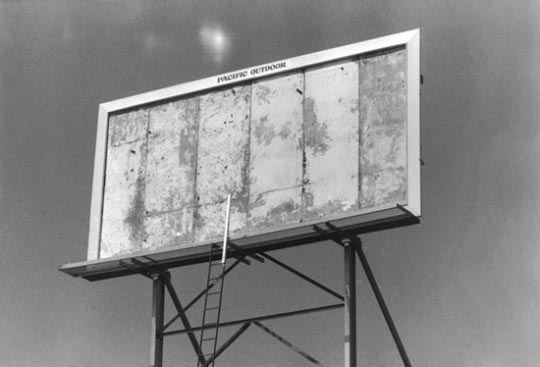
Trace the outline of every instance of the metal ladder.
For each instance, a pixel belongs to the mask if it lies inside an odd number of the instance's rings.
[[[214,366],[217,342],[222,300],[223,288],[226,265],[226,261],[215,255],[222,252],[222,247],[212,243],[209,254],[209,260],[207,284],[208,291],[205,294],[204,307],[199,344],[201,353],[198,360],[198,367],[205,366]],[[204,364],[200,361],[206,361]]]

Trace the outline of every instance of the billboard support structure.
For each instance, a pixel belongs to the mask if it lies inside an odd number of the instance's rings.
[[[362,248],[362,242],[358,236],[352,236],[327,223],[326,226],[332,231],[326,231],[319,227],[314,226],[315,230],[326,235],[327,239],[342,246],[344,255],[344,286],[345,292],[343,296],[306,275],[279,260],[263,252],[251,254],[237,254],[236,261],[225,270],[225,274],[231,271],[241,262],[251,264],[244,258],[249,256],[261,262],[266,259],[304,280],[339,299],[340,303],[280,313],[259,316],[250,318],[219,323],[219,327],[241,326],[232,336],[219,347],[211,358],[205,359],[201,354],[201,348],[194,334],[201,330],[203,326],[191,326],[185,312],[213,287],[208,286],[183,308],[172,283],[169,271],[157,264],[148,257],[123,266],[134,272],[139,273],[153,281],[152,304],[151,343],[151,367],[163,367],[163,341],[165,337],[187,333],[201,366],[208,366],[236,340],[253,324],[264,331],[315,365],[322,366],[319,361],[261,323],[261,321],[344,308],[344,367],[352,367],[357,365],[357,357],[356,338],[357,334],[356,321],[356,262],[355,254],[357,255],[388,326],[403,363],[404,367],[411,367],[410,361],[380,290]],[[168,322],[164,323],[165,300],[165,290],[168,292],[178,313]],[[185,329],[166,331],[179,317]]]

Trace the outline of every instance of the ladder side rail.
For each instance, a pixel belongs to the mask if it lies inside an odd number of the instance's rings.
[[[201,327],[200,337],[199,342],[201,354],[198,359],[198,366],[201,366],[201,356],[204,361],[206,359],[203,347],[204,331],[205,331],[206,315],[208,300],[208,292],[206,292],[204,301],[203,312]],[[213,256],[214,254],[215,244],[212,244],[209,253],[208,267],[207,282],[207,289],[209,286],[211,277],[212,263]]]
[[[226,259],[225,257],[225,262],[222,263],[222,270],[221,281],[219,297],[218,305],[217,318],[215,328],[215,340],[214,340],[212,367],[214,366],[218,335],[219,329],[219,325],[221,313],[222,300],[223,296],[224,279],[226,264]]]

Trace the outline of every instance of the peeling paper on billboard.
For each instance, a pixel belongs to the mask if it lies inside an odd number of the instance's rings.
[[[407,192],[406,131],[406,69],[406,51],[402,49],[342,61],[252,81],[114,115],[109,118],[109,129],[99,258],[105,258],[147,250],[157,250],[173,246],[190,246],[193,242],[207,241],[222,235],[227,193],[232,194],[230,234],[253,233],[277,230],[282,226],[320,218],[329,218],[384,204],[406,204]]]

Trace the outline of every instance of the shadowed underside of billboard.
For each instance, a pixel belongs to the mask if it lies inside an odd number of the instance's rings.
[[[265,250],[321,239],[312,226],[329,221],[348,231],[362,231],[382,223],[399,225],[412,223],[420,213],[418,89],[418,30],[395,35],[243,70],[101,105],[99,122],[88,262],[62,266],[61,271],[91,279],[90,274],[104,278],[122,273],[117,267],[121,259],[145,255],[162,262],[202,261],[209,245],[223,235],[226,196],[231,193],[230,235],[233,242],[247,249]]]

